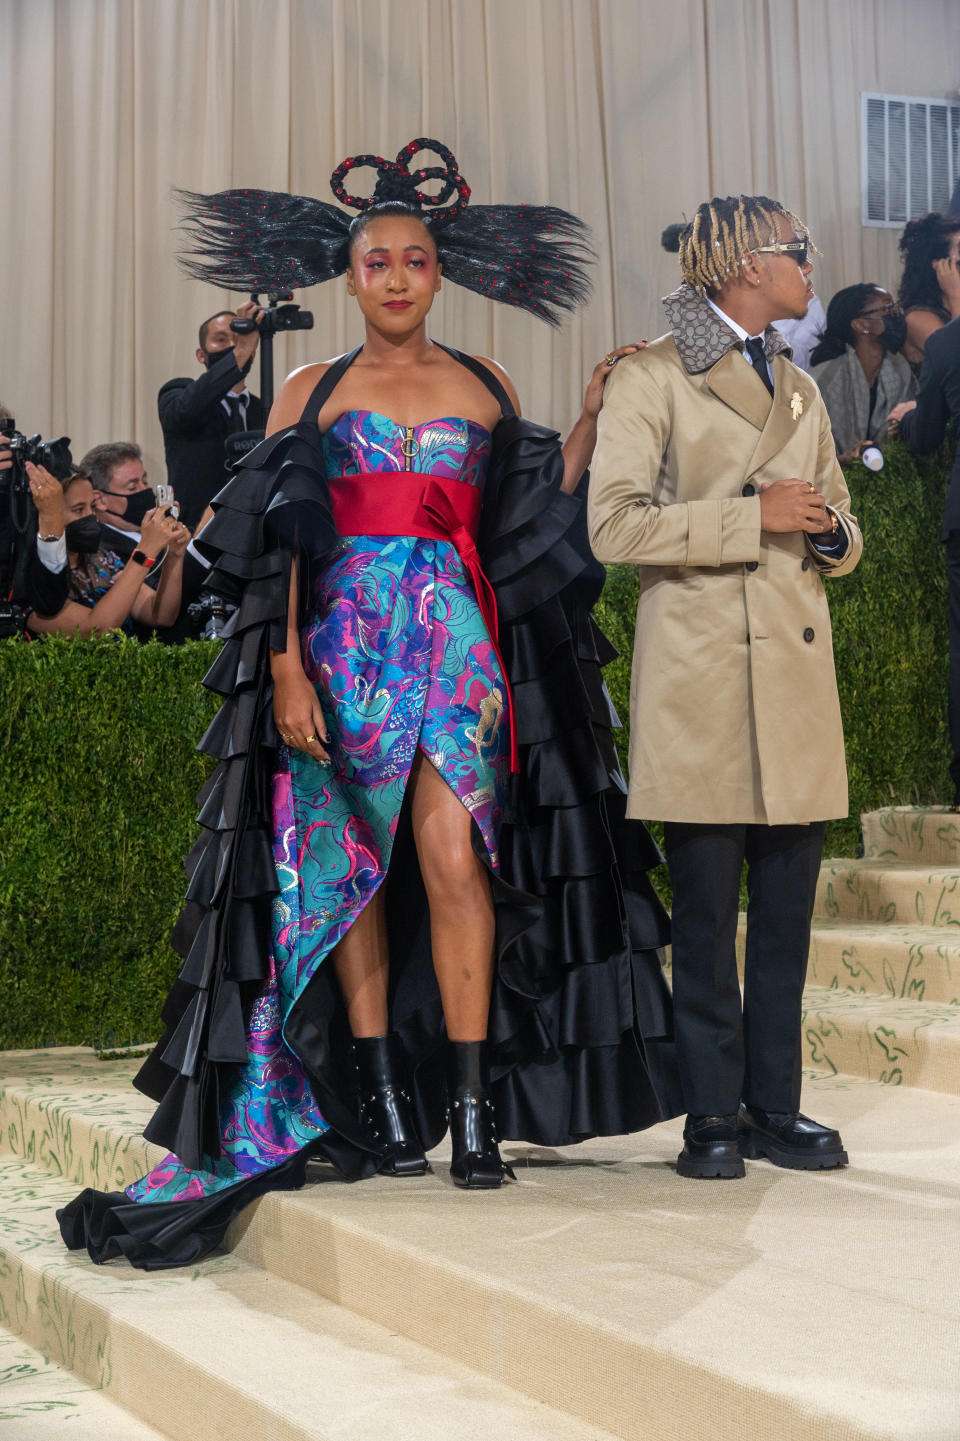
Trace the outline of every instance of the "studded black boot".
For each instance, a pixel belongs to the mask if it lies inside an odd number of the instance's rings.
[[[360,1088],[361,1114],[371,1145],[382,1156],[379,1173],[398,1176],[416,1176],[425,1174],[429,1167],[414,1121],[409,1093],[405,1088],[405,1068],[403,1051],[396,1033],[386,1036],[354,1039],[355,1056]]]
[[[515,1180],[513,1170],[501,1159],[497,1142],[494,1111],[489,1095],[489,1076],[487,1058],[487,1042],[449,1042],[447,1078],[448,1090],[448,1115],[452,1145],[451,1175],[458,1186],[473,1189],[500,1188],[506,1175]]]

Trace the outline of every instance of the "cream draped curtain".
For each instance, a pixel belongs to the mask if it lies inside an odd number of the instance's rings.
[[[527,414],[564,430],[575,417],[588,372],[612,343],[657,334],[664,326],[658,298],[677,284],[676,259],[659,250],[659,232],[715,192],[756,191],[780,197],[809,221],[823,253],[815,279],[821,297],[860,279],[896,283],[896,233],[860,227],[859,96],[862,89],[941,97],[956,92],[960,43],[959,0],[501,0],[0,0],[2,366],[0,396],[28,432],[70,433],[76,456],[98,441],[136,438],[153,474],[163,475],[156,391],[172,375],[194,375],[197,324],[229,298],[179,273],[172,186],[209,191],[237,185],[287,189],[329,199],[329,173],[346,154],[369,151],[391,156],[414,135],[438,136],[451,146],[478,202],[550,202],[576,211],[592,225],[598,254],[594,301],[560,331],[447,286],[434,309],[434,334],[452,345],[497,357],[514,376]],[[277,372],[337,353],[361,339],[357,314],[338,281],[297,295],[317,317],[314,331],[277,340]]]

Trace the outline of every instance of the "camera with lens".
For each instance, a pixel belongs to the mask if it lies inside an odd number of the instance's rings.
[[[26,632],[27,610],[14,602],[0,599],[0,640],[22,635]]]
[[[269,297],[259,322],[241,316],[230,321],[230,330],[238,334],[249,334],[256,330],[260,331],[261,337],[281,332],[312,329],[314,325],[313,313],[303,310],[297,303],[292,303],[292,291]],[[259,294],[255,293],[250,296],[256,304],[260,304]]]
[[[16,428],[16,420],[12,418],[0,420],[0,433],[11,453],[13,467],[8,471],[0,471],[0,487],[7,479],[13,489],[29,494],[29,487],[25,467],[28,462],[45,468],[58,479],[65,480],[71,475],[73,467],[69,437],[62,437],[44,442],[38,433],[29,439]]]
[[[19,594],[23,585],[28,554],[36,535],[37,515],[30,489],[26,466],[28,462],[43,467],[59,480],[65,480],[74,472],[69,437],[61,437],[45,442],[39,434],[29,438],[19,431],[13,418],[0,420],[0,447],[9,447],[12,465],[0,470],[0,584],[4,591],[9,590],[12,579],[14,591]]]
[[[222,597],[214,593],[204,591],[198,600],[187,607],[187,612],[194,636],[208,640],[222,638],[226,624],[237,608]]]

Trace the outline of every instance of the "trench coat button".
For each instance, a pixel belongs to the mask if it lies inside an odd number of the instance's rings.
[[[748,483],[743,486],[742,495],[746,497],[752,496],[756,494],[755,488],[752,484]]]
[[[808,556],[804,556],[801,562],[801,569],[806,572],[810,566],[810,560]]]
[[[755,561],[751,561],[746,563],[746,570],[749,572],[753,572],[757,570],[759,563]]]
[[[815,633],[813,627],[805,627],[803,634],[803,638],[805,642],[809,643],[813,641],[815,637]]]

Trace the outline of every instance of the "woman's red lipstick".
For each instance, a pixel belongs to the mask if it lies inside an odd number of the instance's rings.
[[[404,300],[394,300],[396,301],[384,302],[385,308],[397,309],[397,310],[409,308],[412,304],[412,302]]]

